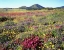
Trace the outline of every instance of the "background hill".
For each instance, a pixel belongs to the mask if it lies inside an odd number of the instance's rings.
[[[23,6],[18,8],[24,9],[31,10],[36,10],[37,9],[38,10],[44,8],[44,7],[38,4],[35,4],[29,7]]]
[[[64,6],[60,6],[62,7],[56,7],[59,8],[64,8]]]

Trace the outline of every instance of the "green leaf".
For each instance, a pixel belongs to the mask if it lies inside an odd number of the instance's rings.
[[[22,48],[23,47],[19,46],[15,49],[18,50],[22,50]]]

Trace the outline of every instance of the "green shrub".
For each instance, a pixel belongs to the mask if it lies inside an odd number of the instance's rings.
[[[3,29],[1,25],[0,27],[0,33],[4,32],[3,31]]]
[[[58,35],[57,30],[52,30],[52,36],[55,37]]]
[[[18,29],[19,32],[24,32],[25,31],[25,27],[23,26],[19,26]]]
[[[8,18],[4,17],[0,17],[0,22],[3,22],[8,20]]]
[[[5,26],[12,26],[16,24],[12,21],[6,21],[5,24]]]
[[[3,43],[11,40],[7,35],[4,35],[0,36],[0,42]]]

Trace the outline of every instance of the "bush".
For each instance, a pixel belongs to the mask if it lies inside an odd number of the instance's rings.
[[[3,22],[8,20],[8,18],[4,17],[0,17],[0,22]]]
[[[5,26],[12,26],[16,24],[12,21],[6,21],[5,24]]]
[[[52,30],[52,36],[54,37],[58,36],[57,30]]]
[[[22,44],[24,48],[25,50],[25,48],[28,49],[32,48],[35,49],[36,47],[36,50],[42,49],[41,48],[43,44],[43,43],[38,36],[36,36],[32,35],[31,37],[24,39],[24,42],[23,40]],[[40,48],[39,49],[39,47],[40,47]]]
[[[3,43],[11,40],[7,35],[4,35],[0,36],[0,42]]]
[[[23,26],[19,26],[18,29],[19,32],[24,32],[25,31],[25,27]]]
[[[4,32],[3,31],[3,29],[1,25],[0,27],[0,33]]]

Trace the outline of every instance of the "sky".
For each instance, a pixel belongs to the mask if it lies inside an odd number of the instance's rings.
[[[44,7],[55,7],[64,6],[64,0],[0,0],[0,8],[17,8],[23,6],[28,6],[28,7],[34,4],[38,4],[43,6]]]

